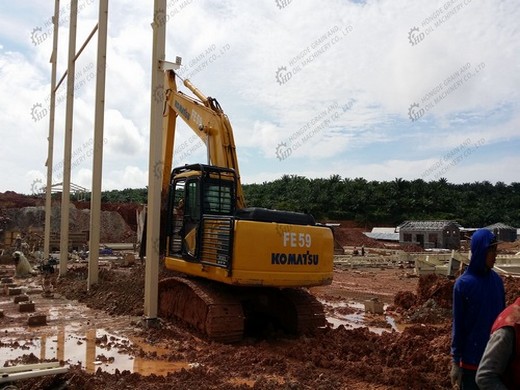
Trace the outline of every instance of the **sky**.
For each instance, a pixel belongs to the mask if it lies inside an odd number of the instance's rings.
[[[286,174],[325,179],[332,175],[382,181],[423,179],[428,182],[444,178],[453,183],[485,181],[510,183],[519,181],[520,165],[520,8],[516,0],[486,2],[474,0],[413,1],[395,0],[269,0],[251,1],[167,0],[167,13],[160,18],[167,21],[166,60],[182,57],[181,77],[190,79],[205,95],[217,98],[233,125],[242,182],[248,184],[274,180]],[[49,126],[53,1],[0,1],[0,106],[0,192],[38,193],[46,182]],[[151,89],[153,0],[111,0],[109,7],[102,190],[144,188],[148,183]],[[97,40],[96,35],[77,59],[76,66],[71,182],[89,189],[92,185],[92,170]],[[174,166],[206,161],[205,147],[179,119],[175,141]],[[66,80],[57,91],[52,183],[62,182],[66,94]],[[100,0],[79,0],[77,48],[81,46],[97,22]],[[61,0],[57,76],[60,80],[67,67],[70,1]]]

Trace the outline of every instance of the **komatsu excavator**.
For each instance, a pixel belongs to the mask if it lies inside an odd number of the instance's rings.
[[[273,328],[296,334],[311,332],[326,323],[322,306],[305,288],[331,284],[333,271],[333,236],[330,228],[316,223],[310,214],[246,207],[241,183],[232,126],[216,99],[207,97],[188,80],[181,81],[196,97],[189,96],[177,90],[176,77],[181,78],[172,70],[165,70],[165,105],[163,117],[164,163],[162,188],[161,239],[166,268],[180,275],[167,278],[159,282],[158,316],[162,318],[179,318],[194,327],[210,339],[227,343],[241,340],[245,332],[267,330]],[[175,132],[177,117],[181,117],[207,146],[208,163],[187,165],[172,169]]]

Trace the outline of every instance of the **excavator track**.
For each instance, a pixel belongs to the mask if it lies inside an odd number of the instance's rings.
[[[322,304],[312,295],[303,289],[285,289],[281,292],[291,304],[295,311],[295,320],[289,320],[290,327],[289,328],[294,334],[306,334],[313,333],[318,328],[326,325],[326,319]]]
[[[296,335],[313,333],[319,327],[325,326],[326,321],[322,306],[312,294],[301,288],[288,288],[282,289],[263,287],[261,288],[252,288],[242,295],[243,305],[246,317],[246,329],[258,329],[259,327],[278,328],[282,330],[286,333]]]
[[[244,324],[244,317],[240,300],[225,292],[222,288],[218,288],[210,282],[196,281],[178,277],[170,277],[159,282],[159,316],[166,319],[177,317],[192,326],[212,340],[224,343],[233,343],[241,340],[243,336]]]
[[[198,279],[189,279],[181,277],[172,277],[162,280],[159,284],[159,317],[167,319],[178,318],[185,322],[210,339],[218,342],[229,343],[238,342],[243,338],[244,334],[254,328],[256,333],[259,328],[269,328],[275,326],[290,334],[312,334],[316,329],[325,325],[326,321],[322,306],[313,295],[303,289],[297,288],[280,289],[265,287],[247,287],[229,286]]]

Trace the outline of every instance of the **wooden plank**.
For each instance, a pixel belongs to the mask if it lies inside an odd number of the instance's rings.
[[[23,371],[28,371],[38,369],[42,369],[55,368],[60,367],[60,363],[58,362],[44,362],[46,363],[41,363],[21,365],[14,366],[8,367],[0,367],[0,374],[2,375],[5,373],[11,373]]]
[[[1,375],[0,379],[0,383],[10,382],[25,379],[42,376],[49,375],[53,375],[66,373],[68,371],[68,367],[61,367],[57,368],[52,368],[32,371],[16,372],[17,373],[8,374],[6,373]]]

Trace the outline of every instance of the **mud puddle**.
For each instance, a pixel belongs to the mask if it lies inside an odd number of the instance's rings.
[[[4,296],[0,297],[0,308],[4,313],[4,317],[0,319],[0,366],[27,364],[48,360],[57,360],[69,365],[80,365],[87,373],[93,373],[99,369],[108,373],[126,370],[144,375],[162,375],[191,367],[189,362],[160,360],[167,352],[135,337],[128,336],[133,334],[140,317],[115,317],[99,311],[93,310],[75,301],[69,301],[57,294],[51,299],[44,298],[39,294],[31,294],[30,298],[35,304],[37,313],[46,315],[46,325],[34,327],[26,326],[28,313],[20,313],[12,297]]]
[[[365,305],[361,303],[351,301],[349,302],[333,302],[320,300],[326,309],[326,320],[331,324],[334,329],[342,325],[347,329],[351,329],[363,327],[368,327],[370,331],[379,334],[391,331],[399,331],[398,324],[396,324],[395,319],[384,314],[373,314],[365,312]]]
[[[187,362],[178,361],[174,362],[160,360],[163,351],[159,350],[155,351],[160,358],[152,360],[140,357],[137,352],[141,349],[139,345],[139,339],[135,342],[128,338],[119,336],[104,329],[89,329],[82,332],[80,324],[61,327],[56,329],[50,328],[46,330],[49,334],[26,338],[20,338],[20,328],[4,329],[0,341],[0,366],[4,366],[6,362],[10,365],[15,365],[29,356],[42,360],[54,360],[63,361],[67,365],[79,365],[89,373],[93,373],[99,368],[103,371],[114,374],[117,368],[120,371],[126,370],[144,375],[163,375],[183,369],[188,369],[192,366]],[[3,336],[10,333],[17,333],[18,337]],[[153,345],[146,348],[153,351]]]

